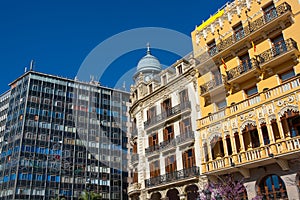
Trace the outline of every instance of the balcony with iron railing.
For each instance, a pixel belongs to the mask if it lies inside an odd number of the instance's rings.
[[[145,180],[145,186],[146,188],[150,188],[157,187],[165,185],[172,184],[175,182],[179,182],[181,181],[193,179],[193,178],[196,179],[198,178],[200,174],[200,170],[199,167],[194,166],[194,167],[186,169],[183,169],[169,173],[155,177],[148,179]]]
[[[161,152],[168,151],[174,149],[174,151],[177,146],[180,146],[188,143],[189,144],[195,141],[195,136],[193,132],[191,131],[189,131],[185,133],[182,133],[174,138],[167,140],[164,141],[156,145],[146,148],[145,151],[146,156],[149,156],[156,155]]]
[[[266,164],[276,163],[280,159],[287,160],[297,158],[300,152],[300,135],[292,138],[287,138],[283,140],[277,140],[275,143],[266,145],[256,148],[249,148],[248,150],[235,154],[229,156],[219,157],[213,160],[208,161],[203,163],[204,168],[203,169],[204,174],[207,173],[212,173],[216,172],[219,173],[223,173],[238,171],[240,167],[252,168],[253,167],[260,166]]]
[[[161,124],[159,123],[163,123],[167,120],[173,119],[172,118],[177,116],[183,112],[191,108],[191,104],[189,100],[188,102],[183,102],[169,109],[168,109],[160,114],[159,114],[154,117],[149,119],[145,122],[144,123],[144,128],[147,129],[150,127],[157,125]]]
[[[131,157],[131,165],[135,165],[138,164],[139,160],[139,154],[135,153],[133,153]]]
[[[176,142],[175,138],[171,138],[173,139],[166,140],[160,143],[160,150],[161,152],[172,149],[176,148]]]
[[[128,194],[129,196],[134,194],[142,192],[141,191],[141,184],[139,183],[133,183],[129,185],[128,190]]]
[[[155,145],[147,147],[145,150],[145,155],[148,156],[155,155],[161,152],[159,151],[160,149],[160,145],[159,144],[155,144]]]
[[[265,69],[267,67],[277,66],[282,63],[286,62],[292,58],[296,59],[299,54],[299,50],[298,49],[297,44],[293,39],[289,38],[290,39],[280,41],[276,43],[273,47],[267,50],[256,56],[256,58],[261,69]]]
[[[225,76],[222,75],[222,79],[221,77],[219,78],[215,78],[205,83],[200,86],[200,92],[202,96],[213,92],[222,86],[224,86],[224,80]]]
[[[192,130],[189,131],[185,133],[181,133],[180,135],[176,136],[176,145],[179,146],[189,144],[194,142],[195,140],[195,136]]]
[[[291,7],[288,3],[284,2],[279,5],[273,10],[269,13],[263,15],[257,19],[253,21],[248,21],[246,26],[240,31],[238,35],[235,33],[220,41],[212,51],[206,52],[197,57],[197,58],[203,66],[208,64],[206,62],[214,58],[226,57],[227,54],[231,53],[232,49],[234,49],[240,46],[245,44],[247,38],[255,38],[263,32],[268,32],[266,31],[280,25],[278,24],[290,18],[288,17],[292,15]]]
[[[227,75],[227,82],[230,84],[234,82],[235,83],[239,83],[246,80],[250,77],[252,77],[257,73],[260,71],[259,67],[257,64],[257,63],[256,59],[252,58],[251,60],[249,57],[249,59],[242,61],[241,62],[238,66],[228,71],[226,71]]]

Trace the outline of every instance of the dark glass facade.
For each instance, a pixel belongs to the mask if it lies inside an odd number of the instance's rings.
[[[8,107],[5,111],[5,130],[1,132],[0,189],[0,199],[49,199],[57,197],[64,197],[68,199],[78,199],[82,191],[87,190],[101,194],[102,199],[127,199],[127,134],[129,99],[129,94],[125,92],[103,87],[96,83],[85,83],[31,71],[18,78],[12,83],[9,97],[7,101]]]

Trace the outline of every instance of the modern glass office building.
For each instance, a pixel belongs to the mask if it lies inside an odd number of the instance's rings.
[[[127,130],[129,123],[128,109],[129,105],[129,93],[104,87],[97,82],[93,81],[86,83],[32,71],[28,71],[10,84],[10,90],[4,94],[0,96],[0,139],[1,143],[0,150],[1,154],[0,167],[0,199],[49,199],[59,197],[63,197],[67,199],[77,199],[83,191],[88,190],[101,194],[102,199],[127,199]]]

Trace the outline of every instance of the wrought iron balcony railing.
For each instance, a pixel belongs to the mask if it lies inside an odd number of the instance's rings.
[[[145,149],[146,156],[149,156],[153,154],[159,153],[162,151],[164,151],[186,142],[190,140],[191,140],[195,139],[194,133],[191,131],[189,131],[189,132],[181,134],[175,138],[169,139],[171,140],[166,140],[162,142],[157,145],[151,146]]]
[[[139,154],[135,153],[133,155],[132,153],[131,162],[132,165],[138,163],[139,159]]]
[[[234,79],[249,71],[253,69],[258,68],[257,61],[254,58],[246,60],[236,67],[226,72],[227,74],[227,80],[229,81]]]
[[[189,132],[181,134],[180,135],[176,137],[176,144],[179,145],[184,143],[195,139],[195,136],[193,132],[191,131],[189,131]]]
[[[174,147],[176,147],[176,140],[173,138],[169,140],[166,140],[160,143],[160,151],[161,151]]]
[[[144,128],[146,129],[151,126],[163,121],[173,116],[178,114],[183,111],[191,107],[191,104],[189,100],[188,102],[184,102],[173,107],[172,108],[165,111],[160,114],[155,116],[155,117],[149,119],[145,122],[144,123]]]
[[[272,48],[265,51],[257,56],[257,60],[260,65],[261,65],[285,53],[294,49],[296,49],[298,50],[297,44],[294,40],[290,38],[290,39],[280,41],[275,44]]]
[[[219,86],[223,84],[223,76],[221,80],[221,78],[217,79],[213,79],[207,82],[200,86],[200,90],[201,94],[202,95],[212,90],[218,86]]]
[[[288,12],[291,12],[291,7],[288,3],[284,2],[269,12],[257,19],[252,22],[249,21],[247,26],[244,27],[242,31],[240,31],[238,35],[234,34],[223,40],[219,43],[218,43],[214,49],[208,52],[209,56],[205,56],[208,54],[206,52],[198,57],[198,58],[202,64],[212,57],[225,50],[244,38],[250,35],[254,32],[260,29],[267,24],[268,24],[275,20],[281,16]]]
[[[161,145],[157,144],[153,146],[149,146],[149,147],[145,149],[145,153],[147,157],[148,156],[155,153],[159,153],[160,146]]]
[[[177,181],[191,178],[196,177],[200,175],[200,171],[199,167],[194,166],[194,167],[186,169],[184,169],[176,171],[162,175],[145,180],[145,184],[146,188],[162,185],[170,183]]]
[[[131,194],[135,192],[140,192],[141,186],[141,184],[139,183],[133,183],[129,185],[128,189],[128,193]]]

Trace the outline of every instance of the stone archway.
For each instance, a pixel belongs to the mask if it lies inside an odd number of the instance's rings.
[[[188,200],[197,200],[198,195],[199,197],[198,191],[199,189],[196,185],[192,184],[194,185],[190,185],[186,187],[185,191],[187,199]]]
[[[165,196],[167,196],[169,200],[180,200],[179,195],[178,197],[179,193],[178,190],[174,188],[175,189],[172,189],[168,190],[167,195]]]
[[[156,192],[152,194],[150,198],[152,200],[160,200],[161,198],[161,194],[158,192]]]
[[[258,194],[262,196],[263,198],[267,200],[276,199],[288,199],[288,196],[285,184],[283,180],[282,180],[280,176],[273,174],[271,174],[266,176],[261,179],[258,185]]]

